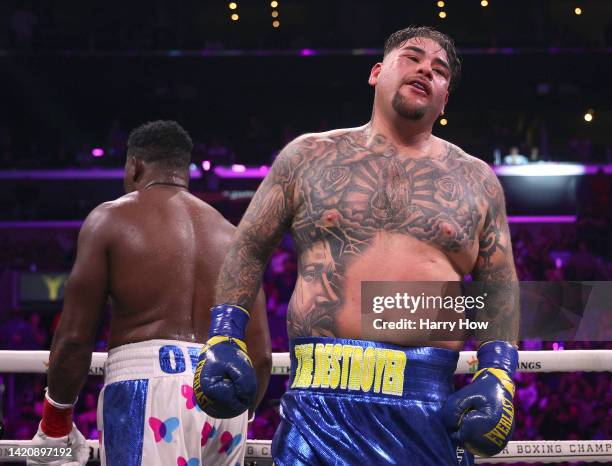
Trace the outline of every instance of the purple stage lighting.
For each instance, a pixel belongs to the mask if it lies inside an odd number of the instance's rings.
[[[93,148],[91,152],[92,156],[98,158],[96,157],[100,157],[104,156],[104,149],[100,148]]]
[[[576,223],[576,215],[552,215],[550,216],[508,216],[509,223],[514,223],[518,224],[523,223]]]
[[[209,160],[206,160],[202,161],[202,169],[205,171],[209,171],[211,168],[211,162]]]

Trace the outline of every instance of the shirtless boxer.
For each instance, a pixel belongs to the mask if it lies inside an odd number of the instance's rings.
[[[433,29],[411,27],[392,34],[385,45],[383,62],[374,64],[368,82],[375,90],[372,118],[365,126],[300,136],[281,152],[259,188],[241,222],[217,284],[215,315],[218,322],[209,333],[217,338],[241,338],[269,256],[285,232],[292,232],[299,258],[298,278],[288,311],[288,332],[291,342],[291,386],[281,400],[281,422],[271,447],[276,465],[389,464],[472,464],[473,454],[494,455],[508,442],[513,428],[512,380],[518,356],[513,343],[517,336],[518,318],[514,268],[502,188],[489,166],[452,144],[432,135],[432,127],[445,108],[450,90],[459,76],[460,63],[451,39]],[[360,288],[363,281],[459,281],[466,274],[486,283],[489,295],[487,313],[479,318],[490,322],[490,333],[480,334],[479,369],[470,385],[453,393],[452,378],[464,340],[417,342],[406,332],[404,341],[363,340]],[[233,377],[226,364],[240,365],[242,371],[232,379],[238,388],[251,371],[241,348],[227,340],[203,349],[195,380],[196,396],[208,406],[234,413],[231,399],[216,397],[216,380],[222,375]],[[216,365],[215,357],[218,345],[223,345],[224,358]],[[231,330],[221,324],[229,320],[235,324]]]
[[[188,192],[189,173],[192,145],[190,137],[175,121],[155,121],[135,129],[129,137],[124,182],[127,195],[96,207],[86,219],[79,234],[77,257],[66,287],[62,316],[51,347],[44,413],[35,441],[46,445],[69,444],[83,439],[72,423],[72,408],[88,374],[96,336],[108,297],[112,304],[108,359],[105,366],[105,386],[100,396],[98,410],[102,463],[115,466],[209,464],[234,466],[243,462],[247,424],[247,412],[233,419],[219,420],[206,416],[196,405],[192,390],[193,370],[210,324],[210,314],[200,311],[213,305],[213,291],[223,259],[235,230],[216,210]],[[253,409],[265,393],[271,366],[270,344],[263,292],[258,291],[254,306],[256,318],[246,337],[258,384]]]

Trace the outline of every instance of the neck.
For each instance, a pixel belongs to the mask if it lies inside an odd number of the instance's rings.
[[[141,189],[145,190],[150,188],[154,186],[161,186],[174,187],[179,188],[188,189],[189,183],[188,179],[182,176],[175,174],[169,175],[162,175],[152,176],[142,181],[142,187]]]
[[[421,120],[415,121],[410,120],[397,116],[392,119],[386,118],[379,112],[373,111],[372,117],[369,124],[368,147],[375,143],[374,138],[377,136],[383,136],[387,141],[398,149],[405,153],[409,153],[419,154],[430,153],[435,140],[431,132],[431,125]]]

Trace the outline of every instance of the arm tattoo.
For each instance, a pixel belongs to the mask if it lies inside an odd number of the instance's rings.
[[[216,302],[237,304],[249,309],[254,301],[260,286],[262,275],[270,255],[288,228],[292,216],[293,200],[293,187],[295,175],[299,163],[299,144],[293,143],[282,151],[273,165],[269,174],[258,189],[241,221],[234,239],[221,269],[216,290]]]
[[[514,341],[518,339],[520,308],[520,293],[513,260],[510,236],[505,208],[505,203],[502,187],[491,172],[483,184],[483,190],[489,206],[479,241],[479,251],[476,266],[473,272],[473,278],[484,285],[483,289],[487,294],[487,305],[478,316],[479,320],[489,322],[487,330],[477,334],[477,338],[482,342],[493,340]]]

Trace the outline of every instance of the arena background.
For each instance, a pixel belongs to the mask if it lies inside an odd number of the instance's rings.
[[[268,0],[237,1],[235,10],[227,1],[17,1],[0,2],[0,350],[48,349],[61,309],[62,285],[73,261],[79,224],[96,204],[122,195],[122,169],[128,132],[140,123],[161,118],[178,120],[194,138],[192,191],[236,223],[272,160],[283,145],[301,133],[364,124],[370,117],[373,92],[366,82],[371,67],[379,58],[386,35],[410,24],[431,25],[454,37],[463,57],[463,77],[458,89],[451,94],[445,117],[433,131],[494,166],[506,192],[517,270],[520,280],[610,280],[612,276],[610,220],[612,165],[612,2],[607,0],[556,0],[334,1],[278,0],[274,8]],[[610,439],[612,399],[610,373],[518,374],[516,440]],[[0,374],[0,417],[6,426],[5,439],[29,439],[34,435],[41,412],[45,376]],[[285,312],[296,275],[296,259],[288,238],[273,255],[264,279],[274,352],[287,351]],[[249,431],[249,438],[270,439],[278,422],[278,400],[286,388],[286,376],[273,376],[266,396]],[[97,438],[95,409],[102,378],[90,377],[77,406],[76,423],[86,437]],[[520,349],[612,348],[610,342],[530,342]],[[106,351],[107,324],[100,330],[97,351]],[[456,376],[459,387],[467,376]]]

